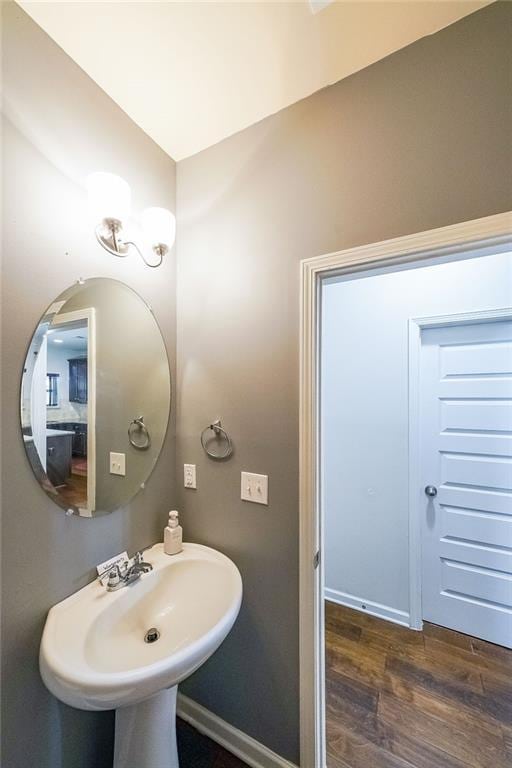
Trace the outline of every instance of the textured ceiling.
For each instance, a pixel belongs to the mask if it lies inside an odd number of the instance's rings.
[[[442,0],[394,2],[333,2],[324,6],[323,2],[122,2],[19,2],[20,6],[73,58],[84,71],[157,143],[176,161],[195,153],[334,82],[490,3],[484,2]]]

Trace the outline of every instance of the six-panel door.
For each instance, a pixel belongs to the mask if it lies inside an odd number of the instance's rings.
[[[420,512],[422,519],[422,598],[424,619],[507,647],[512,647],[512,321],[496,321],[423,330],[422,337],[420,381],[421,467],[423,486],[436,486],[436,496],[424,494]]]

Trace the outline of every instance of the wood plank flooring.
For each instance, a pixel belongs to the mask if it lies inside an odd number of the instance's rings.
[[[72,473],[64,485],[58,487],[58,491],[59,499],[70,506],[87,506],[87,475]]]
[[[512,651],[430,624],[425,624],[423,632],[417,632],[326,601],[325,621],[326,637],[326,717],[328,768],[512,768]]]
[[[328,768],[512,768],[512,651],[430,624],[425,624],[423,632],[416,632],[326,601],[326,720]],[[181,768],[248,768],[246,764],[179,719],[177,729]]]

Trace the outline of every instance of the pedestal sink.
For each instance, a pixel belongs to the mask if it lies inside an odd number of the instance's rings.
[[[48,614],[40,648],[40,671],[46,686],[60,700],[73,707],[88,710],[116,710],[114,768],[178,768],[175,727],[177,685],[204,663],[225,639],[239,612],[242,594],[242,584],[239,571],[229,559],[215,550],[195,544],[185,544],[183,552],[173,556],[165,555],[161,543],[144,552],[144,558],[154,569],[132,584],[110,593],[97,580],[53,607]]]

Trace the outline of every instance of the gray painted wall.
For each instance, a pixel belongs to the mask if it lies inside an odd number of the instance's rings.
[[[298,442],[299,264],[300,259],[512,209],[510,136],[512,131],[510,95],[512,5],[498,2],[279,113],[178,165],[178,469],[184,461],[198,464],[198,490],[180,491],[185,538],[213,545],[230,555],[240,567],[246,592],[240,618],[219,652],[182,687],[190,696],[287,758],[298,761]],[[198,442],[201,429],[219,415],[234,439],[237,453],[229,463],[213,463],[204,456]],[[270,502],[267,508],[240,501],[240,469],[269,474]]]
[[[500,2],[299,103],[179,165],[179,400],[179,478],[183,461],[197,462],[199,490],[181,492],[186,539],[210,543],[233,557],[244,573],[245,599],[240,619],[217,655],[183,686],[186,693],[290,759],[298,759],[298,261],[311,255],[511,209],[510,174],[509,40],[512,6]],[[3,4],[6,118],[4,124],[4,214],[2,414],[3,542],[4,765],[8,768],[82,768],[110,766],[112,722],[110,716],[79,713],[58,704],[43,688],[37,670],[38,644],[47,608],[90,580],[96,562],[126,547],[131,550],[160,538],[166,512],[174,498],[172,427],[148,489],[127,508],[95,520],[65,518],[40,491],[25,458],[18,425],[18,375],[33,328],[49,301],[80,276],[107,276],[126,281],[154,306],[172,362],[175,355],[174,266],[171,258],[156,274],[135,260],[114,260],[98,249],[85,216],[81,180],[89,171],[107,168],[125,177],[132,186],[136,210],[154,202],[174,209],[174,164],[15,5]],[[209,463],[199,448],[199,430],[218,415],[235,438],[236,456],[228,463]],[[239,502],[239,469],[270,474],[270,507]]]
[[[508,253],[382,274],[366,273],[355,279],[340,278],[324,283],[322,295],[322,422],[323,492],[325,523],[325,589],[408,614],[395,617],[407,621],[409,610],[409,486],[408,432],[409,424],[408,318],[503,308],[512,304],[512,254]]]
[[[120,280],[131,286],[152,305],[163,332],[174,375],[175,345],[175,267],[172,255],[159,270],[148,270],[137,258],[117,259],[106,254],[97,244],[86,216],[83,178],[93,170],[110,170],[125,177],[132,187],[134,210],[153,204],[175,209],[175,164],[13,3],[2,3],[4,103],[3,152],[4,162],[2,300],[2,471],[3,559],[2,651],[3,655],[2,726],[4,768],[111,768],[113,721],[111,713],[83,713],[59,704],[44,688],[38,673],[38,647],[47,609],[92,579],[96,563],[124,549],[131,551],[160,539],[169,508],[175,505],[175,480],[174,423],[170,427],[158,465],[147,486],[126,508],[96,519],[68,518],[40,490],[26,459],[19,428],[19,380],[26,349],[39,318],[53,298],[80,277],[104,276]]]

